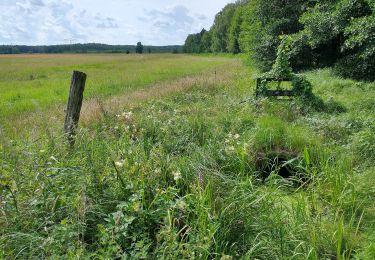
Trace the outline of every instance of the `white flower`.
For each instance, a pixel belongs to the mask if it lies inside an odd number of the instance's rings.
[[[240,138],[240,135],[239,134],[235,134],[234,137],[236,140]]]
[[[120,168],[122,168],[123,167],[125,162],[123,161],[125,160],[121,160],[116,162],[115,161],[115,165]]]
[[[230,151],[234,151],[235,150],[234,146],[231,146],[227,149]]]
[[[116,115],[117,118],[125,118],[126,120],[130,120],[133,114],[132,112],[124,112],[120,115]]]
[[[122,114],[122,118],[123,117],[128,120],[131,119],[131,118],[133,114],[132,112],[125,112]]]
[[[174,179],[176,182],[182,178],[182,175],[180,171],[179,170],[172,173],[172,174],[174,177]]]

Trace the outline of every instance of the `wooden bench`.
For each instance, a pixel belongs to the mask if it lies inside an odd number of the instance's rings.
[[[292,90],[266,90],[265,92],[261,92],[261,84],[265,81],[266,81],[265,84],[267,84],[270,82],[276,82],[280,83],[285,82],[291,82],[291,80],[286,78],[282,79],[276,78],[256,78],[256,89],[255,93],[257,98],[262,95],[264,95],[267,97],[291,97],[295,96],[295,92]]]

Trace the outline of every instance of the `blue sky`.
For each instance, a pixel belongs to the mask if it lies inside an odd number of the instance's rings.
[[[0,44],[26,44],[30,45],[49,44],[58,44],[92,42],[97,42],[111,44],[135,44],[138,40],[145,44],[159,45],[176,44],[182,44],[188,34],[197,32],[204,28],[209,29],[213,22],[216,13],[220,11],[227,3],[234,2],[234,0],[0,0]]]

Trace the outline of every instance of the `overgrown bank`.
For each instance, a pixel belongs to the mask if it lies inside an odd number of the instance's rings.
[[[330,70],[313,71],[306,75],[314,87],[314,93],[323,99],[325,106],[323,110],[317,111],[297,100],[288,102],[266,99],[255,100],[251,98],[254,84],[248,81],[255,72],[238,64],[226,68],[232,76],[224,81],[198,82],[186,92],[127,107],[117,115],[105,110],[100,121],[81,128],[75,151],[69,151],[58,129],[48,131],[38,140],[9,139],[1,135],[0,157],[1,163],[0,258],[76,258],[81,257],[104,258],[197,258],[201,259],[262,258],[268,259],[289,258],[327,258],[348,259],[353,257],[372,259],[375,255],[375,206],[373,154],[374,149],[375,95],[374,84],[343,80],[333,76]],[[250,98],[249,102],[239,103]]]

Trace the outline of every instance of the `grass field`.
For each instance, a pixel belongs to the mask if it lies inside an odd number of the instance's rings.
[[[66,258],[199,259],[375,259],[375,84],[340,79],[327,69],[304,73],[314,85],[314,93],[324,101],[320,107],[298,100],[253,99],[255,69],[234,58],[168,55],[134,56],[108,55],[70,56],[31,56],[33,67],[26,56],[1,56],[1,101],[3,127],[0,138],[0,258]],[[62,108],[69,83],[70,71],[76,68],[89,72],[90,81],[75,149],[69,150],[62,132],[63,113]],[[25,112],[28,103],[14,101],[11,107],[9,97],[15,93],[38,101],[39,107],[31,106],[32,112]],[[40,89],[49,90],[47,95],[30,97]],[[54,96],[54,102],[49,102],[49,95]],[[144,78],[147,70],[152,76]]]
[[[28,55],[0,56],[0,99],[2,103],[0,117],[15,115],[24,112],[30,112],[43,109],[47,107],[65,102],[69,93],[70,77],[73,70],[82,70],[88,74],[87,87],[85,93],[85,97],[103,97],[126,91],[142,88],[154,83],[177,78],[197,73],[203,70],[212,69],[225,63],[225,59],[219,58],[197,58],[192,56],[174,55],[123,55],[104,55],[100,54],[84,55],[66,54],[62,55]]]

